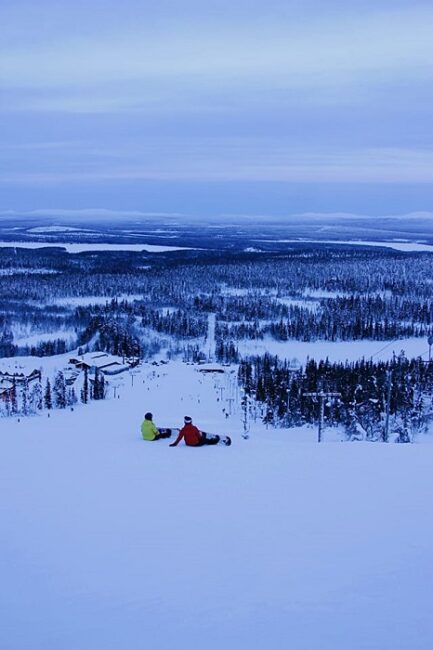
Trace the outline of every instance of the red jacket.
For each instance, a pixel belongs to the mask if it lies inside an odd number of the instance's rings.
[[[173,444],[173,446],[177,445],[184,437],[186,445],[191,446],[197,446],[200,444],[202,436],[198,428],[192,424],[185,424],[183,428],[181,429],[177,438]]]

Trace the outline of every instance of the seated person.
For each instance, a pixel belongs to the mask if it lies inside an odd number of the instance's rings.
[[[171,429],[158,429],[153,422],[153,414],[149,412],[144,415],[144,420],[141,426],[141,431],[143,439],[149,441],[154,441],[159,439],[168,438],[171,436]]]
[[[184,416],[184,427],[181,429],[177,438],[174,442],[170,444],[170,447],[174,447],[184,438],[186,446],[190,446],[197,447],[205,445],[216,445],[220,440],[220,436],[213,436],[201,432],[197,427],[193,425],[191,416]]]

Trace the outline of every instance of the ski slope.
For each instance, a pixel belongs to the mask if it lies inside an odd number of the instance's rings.
[[[433,619],[431,615],[433,572],[432,473],[433,445],[409,445],[329,442],[318,446],[314,432],[267,431],[258,427],[248,440],[241,439],[240,412],[226,419],[221,398],[229,387],[224,377],[202,376],[194,366],[172,362],[165,366],[146,366],[117,386],[116,399],[46,416],[15,421],[0,420],[0,570],[0,648],[7,650],[121,650],[128,648],[178,649],[367,650],[427,650],[433,646]],[[233,446],[193,449],[181,445],[170,449],[167,441],[143,442],[139,432],[142,415],[151,409],[158,425],[179,425],[187,413],[205,430],[233,434]]]

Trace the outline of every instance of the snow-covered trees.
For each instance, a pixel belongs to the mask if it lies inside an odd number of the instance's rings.
[[[13,344],[14,339],[12,331],[9,327],[5,327],[1,333],[0,338],[0,357],[10,357],[15,355],[17,350],[17,346]]]
[[[119,252],[111,268],[107,268],[105,259],[97,253],[73,260],[59,251],[18,253],[25,265],[55,271],[36,275],[12,274],[0,292],[0,356],[28,355],[49,356],[62,353],[76,345],[101,350],[128,357],[139,357],[146,354],[149,332],[188,342],[206,335],[208,313],[216,313],[216,337],[219,342],[219,359],[236,362],[238,340],[260,340],[269,337],[279,340],[390,340],[401,337],[429,335],[433,330],[433,258],[426,256],[413,256],[378,250],[330,249],[293,250],[261,256],[240,255],[234,250],[218,260],[208,251],[195,253],[193,261],[174,257],[169,264],[143,268],[141,257]],[[14,339],[15,327],[30,332],[53,332],[53,337],[31,344],[18,344]],[[55,304],[57,298],[84,298],[82,306]],[[16,263],[7,251],[0,251],[0,265]],[[141,299],[129,299],[127,294],[139,294]],[[112,299],[111,295],[123,295],[125,299]],[[95,304],[90,303],[88,296],[95,296]],[[65,330],[65,337],[58,335],[59,330]]]
[[[318,423],[318,406],[306,394],[319,388],[340,393],[341,397],[325,404],[325,418],[329,425],[340,425],[345,428],[348,438],[353,440],[386,441],[390,433],[399,442],[409,442],[417,432],[425,432],[428,424],[433,419],[432,393],[433,385],[433,362],[427,363],[420,359],[408,359],[402,355],[389,362],[360,361],[356,363],[337,363],[309,361],[304,368],[290,372],[287,363],[268,355],[241,362],[239,369],[239,382],[247,394],[263,405],[263,421],[282,426],[297,426],[303,423]]]
[[[81,399],[81,402],[85,404],[89,401],[89,385],[88,372],[87,368],[84,368],[84,376],[83,383],[80,395]]]
[[[39,380],[33,383],[30,393],[30,407],[32,413],[37,413],[42,410],[43,406],[43,394],[41,382]]]
[[[14,377],[11,387],[0,393],[0,417],[39,415],[43,410],[62,409],[69,407],[73,408],[78,403],[76,383],[81,384],[81,399],[85,403],[92,399],[99,400],[105,399],[107,391],[105,376],[97,370],[94,378],[90,378],[86,368],[77,383],[77,377],[67,380],[63,371],[56,371],[53,381],[49,376],[45,379],[43,388],[41,372],[35,371],[28,377],[18,374],[18,380]]]
[[[65,378],[63,372],[59,371],[56,374],[53,387],[54,403],[56,407],[62,409],[66,408],[66,389]]]
[[[105,398],[105,379],[103,374],[96,370],[95,373],[92,390],[92,396],[94,400],[100,400]]]
[[[66,394],[66,400],[67,406],[72,407],[76,405],[78,400],[74,387],[69,386],[67,389]]]
[[[52,398],[51,385],[51,384],[48,378],[46,381],[44,395],[44,405],[46,409],[51,410],[53,406]]]
[[[29,415],[30,411],[30,407],[29,400],[30,399],[29,392],[29,386],[27,378],[25,378],[23,384],[21,396],[21,411],[24,416]]]

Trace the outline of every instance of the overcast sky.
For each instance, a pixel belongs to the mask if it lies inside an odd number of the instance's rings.
[[[69,209],[96,208],[201,214],[256,214],[283,215],[303,211],[381,214],[433,209],[433,3],[419,0],[157,0],[30,0],[2,0],[0,7],[0,210]]]

